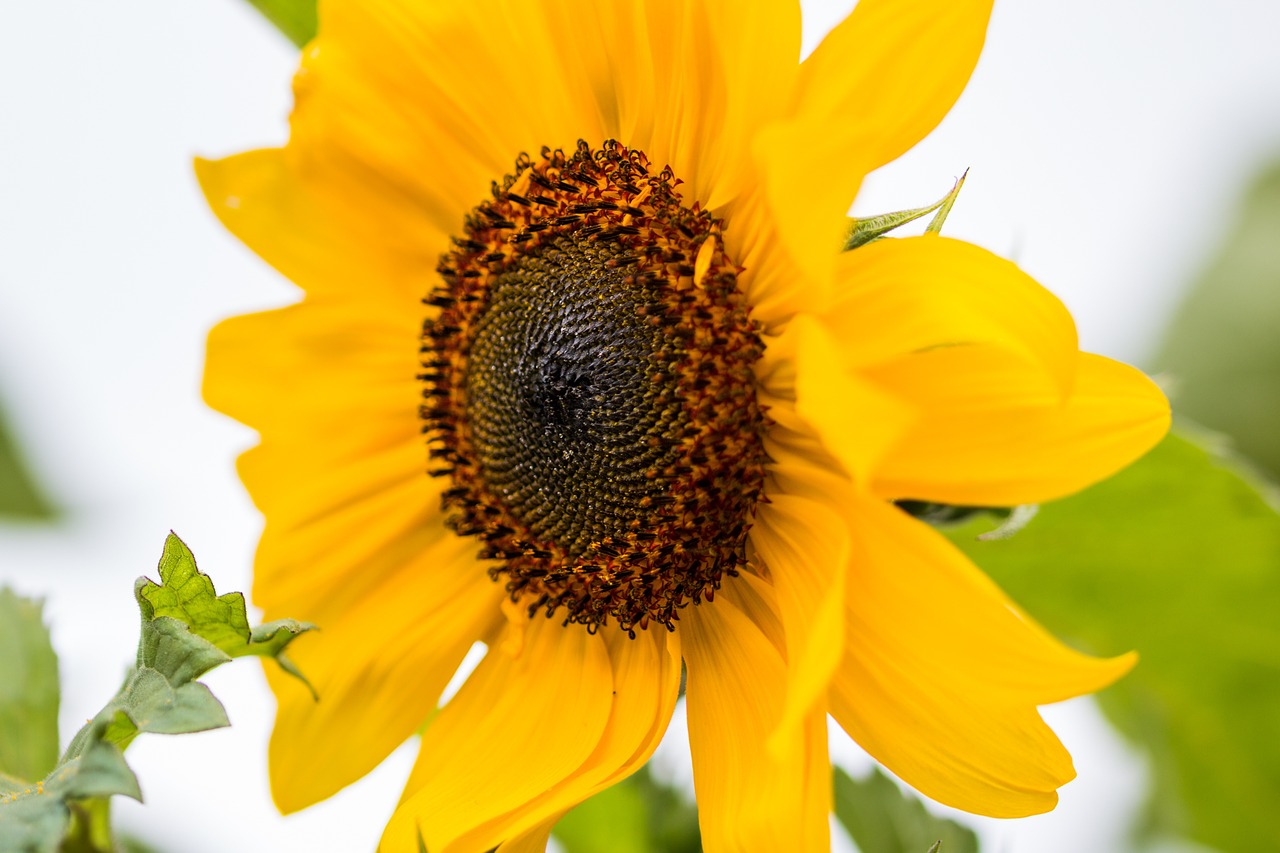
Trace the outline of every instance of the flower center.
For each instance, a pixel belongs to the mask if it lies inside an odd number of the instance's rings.
[[[498,561],[489,571],[533,615],[541,609],[594,630],[612,617],[631,634],[655,621],[672,629],[678,609],[707,597],[745,562],[746,536],[764,477],[764,417],[756,400],[752,366],[764,350],[719,237],[722,223],[695,207],[682,207],[670,169],[652,175],[646,156],[610,141],[597,150],[581,141],[573,154],[545,149],[536,164],[524,155],[487,201],[466,217],[465,231],[439,265],[443,283],[425,300],[439,310],[423,326],[424,419],[436,475],[452,477],[443,499],[453,530],[485,540],[481,557]]]

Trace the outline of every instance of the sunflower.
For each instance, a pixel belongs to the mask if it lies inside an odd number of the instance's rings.
[[[963,89],[982,47],[991,4],[980,0],[863,0],[802,64],[795,2],[499,2],[480,5],[404,0],[331,0],[321,5],[319,37],[303,52],[288,145],[198,164],[200,182],[219,219],[305,293],[296,305],[224,321],[210,335],[204,393],[210,405],[259,430],[262,442],[241,457],[238,470],[265,518],[253,594],[268,619],[296,616],[324,627],[297,643],[296,656],[321,698],[267,670],[280,707],[269,752],[273,797],[285,813],[316,803],[364,775],[418,730],[421,754],[381,844],[385,851],[539,850],[564,812],[644,765],[668,727],[686,671],[688,727],[703,840],[707,850],[821,850],[829,846],[828,714],[883,765],[939,803],[1004,818],[1048,811],[1074,769],[1036,707],[1101,688],[1128,670],[1132,656],[1094,660],[1058,644],[940,536],[894,501],[1006,506],[1056,499],[1109,475],[1151,447],[1168,428],[1167,402],[1137,370],[1081,351],[1065,307],[1013,265],[973,245],[932,235],[882,240],[841,253],[847,211],[865,174],[905,152],[939,122]],[[488,651],[454,697],[436,709],[463,657],[479,641]]]

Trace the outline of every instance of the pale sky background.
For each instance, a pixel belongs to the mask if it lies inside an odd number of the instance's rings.
[[[231,459],[254,441],[252,432],[203,407],[198,392],[205,333],[218,318],[290,302],[293,289],[224,232],[206,210],[192,175],[190,160],[283,141],[296,50],[238,0],[73,0],[57,3],[0,2],[0,396],[40,475],[67,512],[56,527],[0,526],[0,582],[44,598],[63,667],[63,740],[112,695],[132,657],[138,627],[131,580],[154,569],[167,530],[179,532],[222,591],[249,588],[251,555],[262,522],[235,477]],[[868,181],[854,211],[869,213],[920,205],[938,198],[967,166],[973,169],[947,230],[1014,258],[1073,308],[1085,348],[1141,363],[1182,289],[1218,243],[1246,179],[1280,150],[1280,3],[1273,0],[999,0],[982,62],[961,101],[933,137]],[[371,851],[408,771],[412,749],[403,749],[370,777],[322,805],[287,819],[275,813],[266,794],[265,750],[273,706],[256,663],[239,662],[205,679],[229,710],[233,728],[199,735],[141,737],[128,752],[148,802],[144,807],[117,798],[118,823],[167,851]],[[1051,815],[1015,822],[973,819],[991,853],[1058,853],[1118,850],[1147,780],[1142,760],[1117,741],[1088,700],[1046,711],[1075,757],[1080,776]],[[806,2],[808,47],[852,4]],[[688,776],[679,720],[659,761],[675,777]],[[854,769],[867,767],[865,758],[837,732],[833,752]]]

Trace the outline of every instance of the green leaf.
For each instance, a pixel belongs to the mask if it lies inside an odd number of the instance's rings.
[[[1242,208],[1217,255],[1200,276],[1175,315],[1153,366],[1169,374],[1176,411],[1233,437],[1238,447],[1272,474],[1280,476],[1280,333],[1280,185],[1280,161],[1260,175],[1249,191]]]
[[[1171,435],[1154,451],[1122,473],[1071,498],[1044,505],[1035,521],[1012,540],[979,542],[974,538],[991,523],[973,520],[948,535],[1022,605],[1058,635],[1091,652],[1108,655],[1136,648],[1142,656],[1136,670],[1099,696],[1104,712],[1128,738],[1144,747],[1151,756],[1155,791],[1145,828],[1150,833],[1182,835],[1229,853],[1259,850],[1259,839],[1280,839],[1280,737],[1280,516],[1247,469],[1185,436]]]
[[[55,514],[52,506],[37,485],[23,461],[16,441],[12,435],[2,411],[0,414],[0,515],[35,520],[52,518]]]
[[[862,853],[927,853],[937,842],[944,853],[975,853],[978,849],[977,837],[972,831],[951,821],[930,815],[921,801],[903,791],[886,775],[876,768],[865,779],[855,779],[838,766],[834,772],[834,808],[837,819],[850,834]]]
[[[316,0],[247,0],[283,34],[297,46],[302,47],[314,38],[317,32],[318,22]]]
[[[56,763],[59,751],[58,724],[59,693],[58,662],[42,617],[42,604],[19,596],[7,588],[0,588],[0,772],[21,779],[41,779]]]
[[[678,790],[655,781],[647,766],[636,773],[584,802],[567,814],[556,826],[553,834],[567,853],[594,853],[605,849],[615,853],[649,853],[656,850],[665,853],[700,853],[701,847],[696,808]]]
[[[182,684],[190,682],[217,666],[230,661],[231,657],[208,641],[191,632],[186,625],[176,619],[163,617],[148,621],[144,619],[138,653],[138,668],[148,667],[157,670],[173,684]]]
[[[159,568],[160,584],[140,577],[135,586],[135,593],[143,618],[143,637],[139,652],[139,666],[152,665],[171,680],[184,683],[230,658],[253,655],[275,658],[287,672],[307,682],[282,653],[299,634],[315,629],[313,625],[292,620],[281,620],[250,628],[243,594],[236,591],[218,596],[209,577],[199,571],[192,553],[178,537],[171,533],[166,540]],[[183,630],[204,640],[213,650],[204,645],[184,643],[179,636]]]
[[[107,710],[112,712],[103,738],[123,749],[141,732],[176,734],[204,731],[229,725],[225,709],[204,684],[192,681],[175,686],[157,670],[145,667],[133,671],[119,694]]]

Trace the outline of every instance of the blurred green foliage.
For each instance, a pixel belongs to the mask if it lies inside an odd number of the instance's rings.
[[[556,826],[554,835],[566,853],[594,853],[605,849],[615,853],[698,853],[702,850],[696,805],[679,790],[656,780],[647,766],[634,775],[587,800],[572,811]],[[834,772],[834,810],[837,818],[864,853],[926,853],[935,842],[941,842],[940,850],[949,853],[978,853],[978,839],[972,831],[951,821],[932,816],[917,797],[899,788],[889,777],[877,769],[864,779],[855,779],[838,767]]]
[[[952,539],[1050,631],[1100,655],[1140,649],[1141,660],[1135,671],[1099,696],[1109,720],[1151,757],[1155,791],[1144,828],[1148,834],[1180,835],[1229,853],[1259,850],[1259,839],[1280,838],[1280,566],[1280,517],[1266,490],[1247,469],[1197,441],[1175,434],[1126,471],[1073,497],[1043,506],[1038,517],[1011,540],[979,542],[975,537],[991,526],[991,520],[973,520],[948,532]]]
[[[0,516],[10,516],[27,519],[47,519],[54,515],[52,507],[32,477],[20,454],[18,445],[9,428],[3,413],[0,410]]]
[[[317,8],[317,0],[247,0],[283,34],[297,46],[302,47],[315,37],[318,25]]]
[[[52,769],[58,758],[59,748],[57,720],[60,697],[58,675],[58,663],[43,621],[42,604],[19,596],[7,588],[0,588],[0,774],[23,779],[38,779]]]
[[[834,778],[834,810],[837,818],[863,853],[924,853],[937,844],[943,853],[978,853],[978,839],[972,831],[953,822],[930,815],[921,801],[903,791],[885,774],[877,769],[863,779],[856,779],[837,767]]]
[[[676,789],[656,781],[647,766],[636,773],[576,807],[555,827],[554,835],[567,853],[594,853],[605,849],[615,853],[699,853],[701,846],[696,807]]]
[[[1195,283],[1171,323],[1153,367],[1170,375],[1175,410],[1232,437],[1241,451],[1275,475],[1280,475],[1280,161],[1260,175],[1251,188],[1222,248]]]

